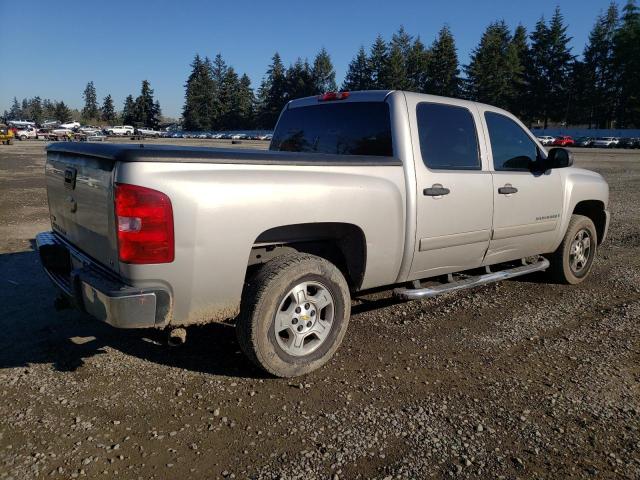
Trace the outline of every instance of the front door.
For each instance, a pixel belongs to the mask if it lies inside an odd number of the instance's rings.
[[[445,103],[437,100],[425,102],[408,95],[407,102],[410,113],[416,174],[417,192],[416,245],[409,279],[418,279],[473,268],[480,266],[490,240],[493,204],[491,173],[484,167],[477,134],[478,113],[475,109],[470,110],[465,103],[447,99]]]
[[[485,261],[488,264],[517,259],[536,254],[548,253],[553,247],[559,225],[563,199],[562,181],[559,172],[553,169],[542,171],[534,166],[541,160],[541,153],[531,136],[514,120],[500,113],[485,110],[484,119],[491,149],[494,205],[493,233]]]

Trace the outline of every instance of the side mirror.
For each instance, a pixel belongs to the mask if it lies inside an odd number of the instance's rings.
[[[573,154],[568,150],[564,148],[553,148],[549,150],[547,158],[545,163],[546,163],[547,168],[562,168],[569,167],[573,165]]]

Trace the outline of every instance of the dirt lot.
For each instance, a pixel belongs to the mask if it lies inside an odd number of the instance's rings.
[[[35,233],[48,228],[42,143],[26,142],[0,148],[0,328],[6,335],[0,339],[0,479],[55,478],[194,479],[233,478],[339,479],[354,478],[640,478],[640,151],[577,151],[577,165],[601,172],[610,183],[612,221],[609,240],[601,250],[591,279],[578,287],[548,285],[542,275],[418,302],[397,304],[385,295],[355,302],[349,333],[337,356],[322,370],[295,381],[266,378],[240,355],[232,326],[217,325],[190,329],[187,345],[170,350],[159,333],[118,331],[71,310],[57,311],[52,307],[56,292],[41,270],[31,244]]]

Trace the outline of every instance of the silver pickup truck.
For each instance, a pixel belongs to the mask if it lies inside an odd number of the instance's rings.
[[[288,102],[280,117],[268,152],[168,146],[60,143],[47,148],[46,176],[52,231],[38,234],[37,243],[44,269],[72,303],[99,319],[119,328],[167,328],[177,340],[183,337],[187,325],[234,320],[241,348],[255,364],[276,376],[296,376],[318,368],[330,359],[346,334],[352,295],[377,287],[395,286],[394,295],[415,300],[547,269],[550,281],[577,284],[588,276],[598,246],[605,240],[608,226],[608,186],[599,174],[573,167],[571,152],[557,147],[547,152],[519,120],[501,109],[466,101],[400,91],[336,92]]]

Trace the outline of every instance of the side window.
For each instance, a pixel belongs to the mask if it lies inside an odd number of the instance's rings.
[[[488,128],[493,157],[493,163],[495,171],[505,171],[520,170],[529,171],[533,163],[537,161],[538,151],[536,144],[532,140],[517,123],[503,115],[492,112],[485,112],[485,118]]]
[[[467,109],[462,107],[432,103],[419,103],[416,111],[420,148],[423,161],[428,168],[433,169],[460,170],[477,170],[481,168],[475,124],[471,112]]]

